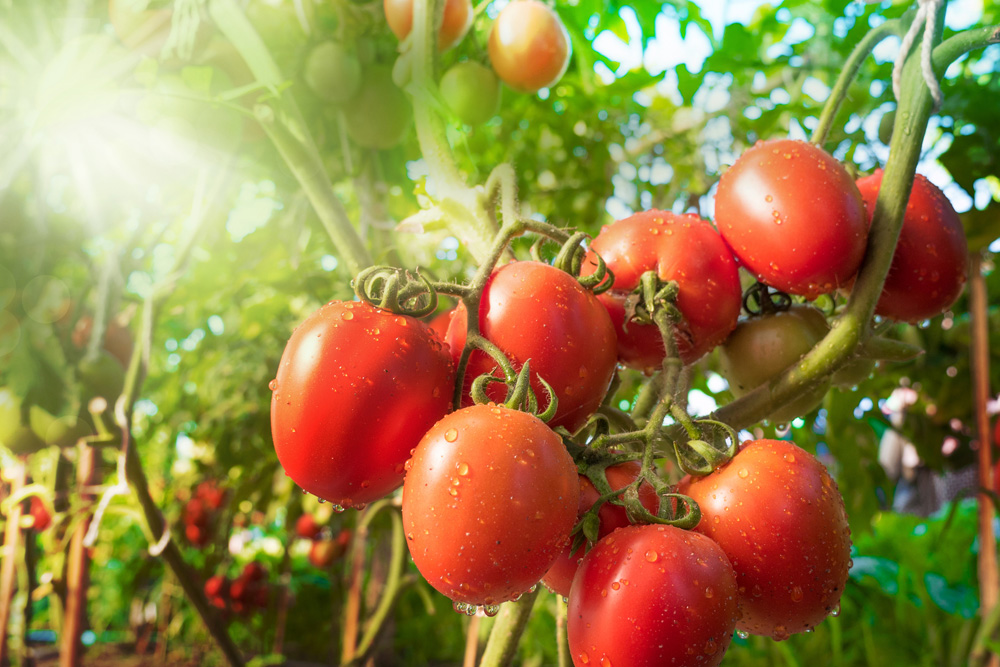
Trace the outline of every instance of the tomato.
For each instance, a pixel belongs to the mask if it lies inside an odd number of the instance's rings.
[[[321,527],[316,520],[311,514],[303,514],[296,521],[295,531],[297,536],[304,539],[315,539],[321,531]]]
[[[318,95],[324,99],[334,103],[346,102],[356,95],[360,88],[362,74],[361,65],[357,57],[341,44],[331,41],[325,41],[315,47],[308,56],[303,75],[308,86]]]
[[[696,530],[715,540],[725,552],[736,571],[742,615],[737,627],[744,631],[781,640],[815,626],[838,607],[850,566],[850,532],[842,497],[825,467],[812,455],[787,441],[760,440],[747,443],[729,463],[704,478],[684,478],[677,490],[695,499],[703,515]]]
[[[616,367],[616,349],[614,327],[605,309],[593,294],[567,273],[547,264],[527,261],[508,264],[496,270],[487,283],[480,303],[479,332],[503,351],[518,371],[526,360],[530,360],[531,386],[542,406],[549,398],[538,377],[544,378],[552,387],[558,400],[556,416],[550,421],[551,426],[564,426],[575,433],[597,409],[609,386]],[[469,390],[475,377],[496,369],[496,363],[484,352],[473,351],[465,375],[465,404],[470,405]],[[449,328],[447,340],[456,362],[465,344],[467,327],[466,309],[461,305]],[[493,401],[502,401],[506,390],[502,384],[492,384],[486,392]]]
[[[460,121],[468,125],[480,125],[496,115],[500,100],[500,84],[495,74],[491,69],[473,61],[465,61],[456,64],[447,70],[442,77],[439,85],[441,94],[445,102]]]
[[[403,487],[403,521],[410,553],[419,571],[434,588],[455,601],[476,605],[494,605],[513,599],[538,582],[565,547],[575,523],[579,498],[577,470],[560,437],[537,417],[493,404],[471,406],[451,413],[432,427],[416,447]]]
[[[29,505],[29,513],[33,520],[31,528],[37,532],[44,532],[51,524],[51,515],[48,509],[42,500],[36,496],[32,496]]]
[[[310,562],[313,566],[321,569],[328,567],[334,562],[343,556],[346,550],[346,545],[337,540],[331,539],[322,539],[313,541],[308,556]]]
[[[442,22],[438,34],[438,50],[444,51],[458,44],[465,36],[472,24],[474,13],[471,0],[446,0]],[[392,31],[401,42],[407,38],[411,32],[413,19],[413,0],[384,0],[383,5],[387,22]]]
[[[635,667],[658,667],[662,665],[683,665],[716,666],[721,662],[732,638],[737,616],[736,579],[733,569],[719,545],[700,534],[665,525],[646,525],[621,528],[604,538],[585,556],[573,581],[568,604],[568,637],[570,653],[576,667],[607,665]]]
[[[568,596],[573,577],[585,552],[585,547],[582,543],[575,552],[571,550],[571,545],[566,547],[546,574],[542,581],[551,590],[563,596]],[[606,501],[597,512],[600,522],[598,537],[602,538],[618,528],[632,525],[625,508]],[[642,465],[634,461],[608,467],[605,472],[612,490],[624,489],[638,477]],[[587,476],[579,475],[580,496],[577,518],[578,522],[601,496]],[[643,506],[652,514],[656,514],[659,507],[659,497],[653,487],[644,481],[639,488],[639,499]]]
[[[720,232],[743,265],[762,282],[787,292],[812,298],[846,285],[858,270],[866,249],[867,231],[864,204],[852,178],[840,163],[819,147],[803,141],[778,140],[758,143],[743,153],[721,177],[715,201],[716,222]]]
[[[348,135],[356,143],[363,148],[388,149],[400,143],[409,129],[412,115],[412,109],[406,94],[393,83],[390,67],[374,66],[363,72],[361,88],[348,105],[344,107],[344,118]]]
[[[515,0],[501,10],[494,23],[489,36],[488,51],[492,67],[502,81],[518,92],[532,93],[555,84],[564,74],[568,66],[571,53],[571,44],[566,28],[555,11],[539,0]]]
[[[742,320],[720,349],[720,371],[729,383],[730,391],[738,398],[775,378],[809,351],[828,332],[829,327],[822,313],[812,306],[794,305],[785,311],[755,316]],[[771,413],[768,418],[775,423],[787,422],[814,409],[822,400],[830,386],[828,378],[819,385]]]
[[[582,272],[588,275],[596,269],[597,263],[592,253],[598,253],[616,277],[613,288],[599,296],[616,326],[619,358],[626,365],[646,371],[653,370],[661,364],[665,354],[661,336],[656,325],[625,324],[625,299],[639,283],[642,273],[655,270],[662,281],[677,281],[679,288],[677,306],[685,318],[677,327],[676,339],[681,359],[686,363],[691,363],[722,342],[736,325],[740,312],[742,292],[736,263],[731,252],[710,223],[693,214],[677,215],[667,211],[650,210],[641,212],[603,228],[593,242]]]
[[[922,175],[917,174],[909,197],[899,238],[888,274],[875,310],[876,314],[899,321],[916,322],[934,317],[946,311],[958,298],[967,279],[968,247],[961,220],[945,194]],[[875,205],[883,174],[881,169],[856,182],[867,207],[869,222],[874,213]]]
[[[220,609],[225,609],[228,604],[230,582],[224,575],[214,575],[207,579],[204,585],[204,592],[210,603],[214,606]]]
[[[447,332],[453,316],[456,312],[456,308],[451,308],[432,317],[427,323],[430,328],[437,333],[441,340],[446,340]]]
[[[362,303],[333,301],[319,309],[294,331],[282,356],[276,379],[272,384],[271,423],[275,449],[286,474],[307,492],[345,507],[367,503],[383,496],[402,484],[405,460],[422,435],[449,410],[454,383],[454,370],[448,350],[423,322]]]

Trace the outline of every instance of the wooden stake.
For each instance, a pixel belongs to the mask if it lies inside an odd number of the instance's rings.
[[[81,641],[81,635],[86,624],[87,592],[89,584],[89,573],[90,559],[83,541],[90,522],[89,516],[78,524],[72,536],[67,559],[66,603],[60,649],[60,667],[79,667],[82,662],[83,647]],[[77,448],[77,483],[81,498],[93,498],[92,494],[87,494],[84,490],[92,485],[94,474],[94,449],[88,445],[80,443]]]
[[[21,535],[19,526],[22,513],[22,503],[12,504],[7,515],[3,547],[2,569],[0,567],[0,665],[8,663],[8,625],[10,620],[16,580],[16,564]],[[3,476],[11,485],[10,496],[16,493],[25,485],[25,468],[21,462],[3,470]]]
[[[973,379],[973,397],[979,442],[978,461],[978,486],[982,489],[993,489],[993,476],[991,432],[986,406],[990,397],[989,376],[989,343],[987,298],[985,281],[981,269],[982,258],[978,252],[970,255],[970,308],[972,328],[971,364]],[[984,493],[979,493],[978,498],[979,540],[978,569],[980,592],[980,616],[985,619],[997,603],[1000,596],[1000,577],[998,577],[996,544],[993,526],[995,508],[990,497]],[[1000,656],[994,653],[986,664],[990,667],[1000,667]]]

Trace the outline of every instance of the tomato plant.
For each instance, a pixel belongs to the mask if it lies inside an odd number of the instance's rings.
[[[313,515],[308,513],[300,516],[296,521],[295,528],[295,532],[298,537],[305,539],[314,539],[318,536],[322,529]]]
[[[838,610],[851,562],[851,538],[843,501],[829,472],[815,457],[788,441],[760,440],[746,443],[729,463],[702,478],[686,477],[677,488],[698,502],[703,516],[696,529],[722,546],[736,573],[741,616],[737,626],[744,631],[781,640],[795,633],[807,631]]]
[[[308,86],[318,95],[324,99],[336,103],[343,103],[354,97],[360,89],[362,80],[362,68],[357,56],[341,44],[333,41],[325,41],[313,48],[307,59],[303,75]]]
[[[578,430],[599,406],[607,390],[616,366],[615,332],[607,312],[591,291],[581,286],[575,278],[556,268],[539,262],[523,261],[505,265],[494,272],[485,287],[480,303],[478,327],[482,335],[501,349],[509,358],[517,370],[530,359],[531,387],[543,405],[547,394],[538,377],[543,378],[554,390],[559,407],[550,425],[567,427],[571,431]],[[476,376],[493,371],[497,364],[485,353],[475,350],[470,357],[465,377],[465,405],[471,404],[468,389]],[[465,306],[461,306],[449,327],[447,341],[456,360],[465,344],[467,331],[467,316]],[[493,401],[504,399],[505,388],[495,383],[486,392]]]
[[[502,81],[516,91],[526,93],[534,93],[541,89],[554,85],[563,75],[568,67],[571,53],[571,43],[565,27],[555,11],[539,0],[515,0],[502,9],[494,23],[489,36],[488,49],[492,67]]]
[[[500,84],[495,74],[490,68],[473,61],[464,61],[454,65],[445,72],[439,84],[441,95],[452,112],[465,124],[475,126],[484,123],[496,114],[500,100]]]
[[[362,72],[362,81],[360,89],[343,111],[348,135],[356,143],[364,148],[387,149],[396,145],[403,139],[410,127],[412,111],[408,97],[393,83],[391,68],[377,65],[368,68]]]
[[[471,26],[474,14],[471,0],[445,0],[442,22],[438,34],[438,47],[442,52],[458,44],[464,37]],[[392,31],[400,41],[407,38],[412,28],[413,16],[413,0],[383,0],[383,6],[387,23]]]
[[[798,360],[826,335],[829,327],[823,314],[813,306],[794,305],[786,310],[752,316],[740,322],[734,331],[720,348],[720,371],[729,383],[730,390],[737,399],[773,379]],[[774,423],[784,423],[814,409],[822,400],[831,383],[826,380],[784,406],[772,412],[769,417]]]
[[[875,309],[876,314],[900,321],[916,322],[937,316],[949,308],[959,296],[966,281],[968,247],[961,221],[945,194],[922,175],[917,174],[908,200],[900,234],[883,290]],[[880,169],[873,174],[858,180],[857,185],[867,206],[869,222],[873,213],[883,174]]]
[[[415,449],[403,487],[403,519],[409,551],[419,571],[434,588],[455,601],[474,605],[495,605],[519,596],[539,581],[563,549],[574,526],[580,493],[576,469],[560,437],[536,416],[493,404],[469,406],[450,414],[429,429]]]
[[[607,309],[616,328],[619,358],[624,364],[649,372],[660,365],[666,352],[659,331],[655,324],[640,324],[626,321],[626,299],[638,285],[643,272],[654,271],[662,282],[676,281],[678,285],[676,304],[683,318],[676,328],[676,339],[682,361],[692,363],[723,341],[736,325],[740,310],[741,288],[736,264],[730,251],[710,223],[693,214],[677,215],[667,211],[649,210],[634,215],[603,228],[591,245],[591,251],[601,256],[615,276],[614,287],[598,297]],[[591,253],[584,265],[583,273],[588,274],[596,270],[596,261]]]
[[[867,236],[864,203],[853,180],[841,164],[820,148],[802,141],[777,140],[758,143],[743,153],[720,179],[715,202],[716,222],[720,232],[743,266],[762,282],[786,292],[812,298],[847,285],[858,269],[865,252]]]
[[[576,667],[592,665],[626,665],[638,667],[673,664],[714,666],[721,662],[731,641],[737,618],[736,577],[727,557],[717,543],[702,535],[670,526],[646,525],[620,528],[598,542],[582,561],[573,581],[568,606],[568,634],[570,653]]]
[[[319,309],[294,331],[285,348],[272,389],[271,420],[275,450],[286,473],[304,490],[344,507],[369,503],[402,484],[404,461],[425,431],[449,410],[455,373],[447,350],[423,322],[401,315],[395,315],[366,304],[334,301]]]
[[[574,575],[586,550],[583,543],[577,549],[567,546],[546,574],[542,581],[551,590],[563,596],[568,596]],[[609,501],[603,503],[598,511],[599,526],[598,537],[602,538],[619,528],[632,524],[624,507]],[[642,468],[638,462],[633,461],[608,467],[604,472],[612,490],[621,490],[636,480]],[[585,475],[579,475],[580,497],[578,511],[578,519],[582,519],[584,514],[591,509],[600,496],[593,483]],[[645,509],[655,516],[659,507],[659,498],[652,486],[645,482],[639,486],[639,499]]]

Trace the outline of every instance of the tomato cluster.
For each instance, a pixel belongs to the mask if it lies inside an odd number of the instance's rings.
[[[199,548],[204,547],[210,542],[219,513],[225,501],[226,492],[213,481],[201,482],[197,487],[194,494],[185,504],[182,515],[185,536],[190,544]]]
[[[267,570],[257,562],[247,563],[241,572],[235,579],[231,580],[223,574],[212,575],[204,585],[204,592],[210,603],[217,608],[227,613],[231,611],[240,615],[250,615],[253,611],[264,609],[268,606],[270,595],[270,588],[267,581]]]
[[[737,398],[774,379],[824,339],[832,328],[823,311],[773,287],[804,297],[850,289],[866,251],[871,181],[862,180],[860,190],[839,163],[811,143],[784,141],[758,144],[741,157],[719,184],[718,227],[696,215],[647,210],[607,226],[584,249],[572,235],[553,261],[517,261],[482,268],[472,287],[439,284],[459,305],[430,319],[438,287],[384,266],[364,271],[354,282],[360,301],[327,303],[293,331],[272,386],[272,432],[278,458],[295,484],[344,510],[379,499],[401,486],[402,523],[412,560],[425,579],[463,612],[492,614],[541,582],[568,600],[568,640],[574,664],[720,664],[735,630],[781,639],[810,629],[837,610],[850,568],[850,533],[843,501],[823,463],[788,441],[757,440],[738,446],[732,430],[724,455],[696,435],[698,424],[672,403],[672,390],[665,385],[646,427],[629,430],[607,402],[619,366],[661,373],[662,383],[718,346],[720,368]],[[915,223],[908,212],[902,236],[927,238],[934,253],[964,253],[943,201],[926,181],[918,179],[910,204],[921,211]],[[914,274],[908,262],[920,249],[901,244],[889,276],[930,281],[935,302],[919,316],[940,312],[956,298],[965,273],[937,268]],[[780,423],[813,409],[832,383],[854,382],[871,371],[873,360],[860,358],[787,404],[773,406],[769,418]],[[665,455],[656,449],[669,436],[680,466],[690,474],[671,487],[651,462]],[[296,524],[299,535],[315,540],[320,529],[308,514]],[[690,440],[662,427],[668,413],[684,423]],[[682,449],[708,460],[708,468],[691,468]],[[759,281],[742,294],[740,265]],[[879,309],[885,317],[912,317],[912,311]],[[886,282],[886,302],[897,303],[892,282]],[[538,231],[563,241],[565,232]]]
[[[316,518],[311,513],[304,513],[296,520],[295,533],[300,538],[310,540],[311,543],[308,558],[313,566],[322,569],[328,567],[344,555],[350,542],[352,534],[350,530],[344,529],[335,537],[330,537],[330,531],[317,522]]]

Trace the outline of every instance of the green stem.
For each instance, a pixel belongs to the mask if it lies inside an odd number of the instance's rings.
[[[540,589],[536,587],[534,591],[524,594],[518,601],[505,603],[497,617],[490,634],[479,667],[506,667],[511,664],[515,656],[519,640],[527,624],[534,604]]]
[[[351,274],[357,274],[360,270],[373,264],[373,260],[363,242],[351,223],[346,211],[334,192],[320,157],[315,151],[308,148],[309,144],[294,135],[286,120],[277,116],[270,106],[261,105],[254,111],[265,132],[274,144],[308,197],[326,231]]]
[[[817,126],[812,133],[811,142],[820,146],[826,142],[836,116],[849,90],[865,60],[877,45],[889,36],[902,34],[908,21],[901,19],[892,19],[886,21],[867,33],[851,52],[821,112]]]
[[[435,56],[436,15],[443,11],[444,0],[415,0],[413,4],[413,28],[409,37],[409,49],[403,56],[408,59],[411,79],[408,89],[412,96],[416,129],[422,155],[435,185],[440,208],[448,214],[449,227],[465,243],[475,259],[481,263],[488,259],[496,226],[486,209],[484,197],[474,189],[469,187],[455,162],[445,131],[445,125],[435,107],[435,78],[434,74]]]
[[[279,90],[285,80],[263,41],[234,0],[209,0],[208,9],[213,21],[239,52],[257,80],[271,90],[277,103],[277,111],[267,107],[269,111],[262,114],[256,109],[255,114],[311,202],[333,243],[352,275],[373,263],[368,251],[333,191],[328,174],[302,115],[292,96]]]

